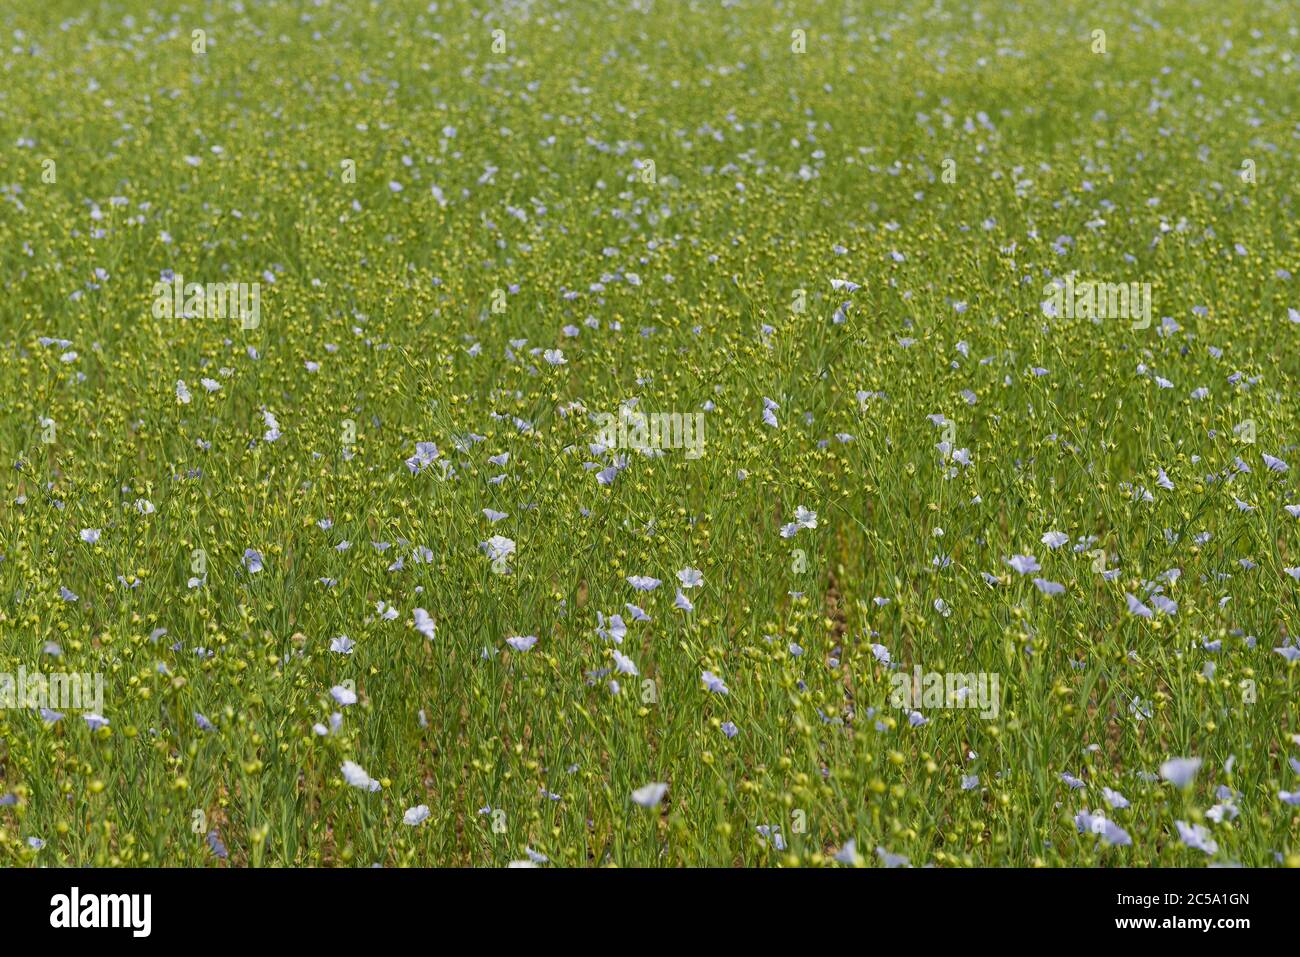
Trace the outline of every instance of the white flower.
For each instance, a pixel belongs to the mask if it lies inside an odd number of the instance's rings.
[[[417,805],[406,810],[403,817],[403,823],[409,826],[417,826],[427,819],[430,815],[430,811],[427,805]]]
[[[631,794],[631,801],[644,808],[653,808],[661,802],[668,788],[666,783],[653,782],[635,790]]]
[[[677,572],[677,576],[683,588],[692,588],[697,587],[703,584],[703,574],[698,570],[689,566]]]
[[[495,535],[486,541],[479,543],[481,549],[483,549],[488,558],[494,562],[502,560],[515,553],[516,545],[514,541],[501,535]]]
[[[375,792],[381,789],[380,782],[372,778],[357,763],[350,761],[344,761],[341,768],[345,781],[351,786]]]
[[[436,625],[434,620],[425,609],[416,607],[413,611],[413,619],[412,626],[429,640],[433,640],[435,637]]]

